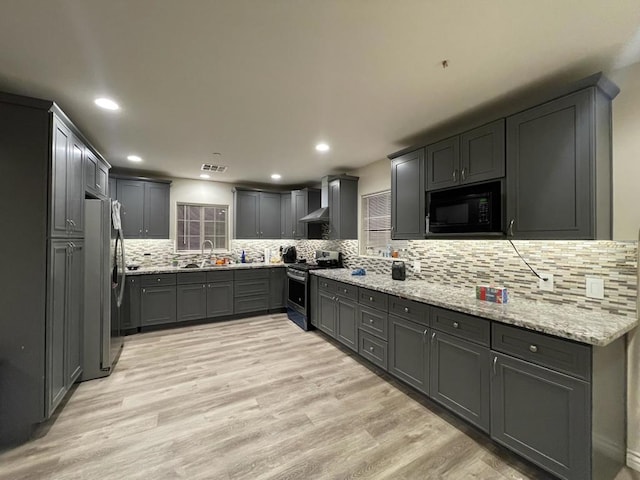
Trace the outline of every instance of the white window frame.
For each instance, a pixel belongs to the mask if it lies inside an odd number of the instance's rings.
[[[225,240],[226,248],[214,248],[213,252],[224,253],[228,253],[230,250],[230,210],[229,205],[219,204],[210,204],[190,202],[176,202],[176,209],[175,222],[176,232],[174,246],[174,252],[177,254],[188,254],[201,253],[201,246],[205,239],[204,234],[204,210],[201,210],[200,225],[200,246],[197,250],[191,249],[189,250],[179,249],[179,223],[180,219],[179,214],[179,208],[183,206],[194,207],[211,207],[226,210],[225,233]],[[207,248],[206,251],[210,251]]]
[[[368,202],[373,197],[384,195],[388,195],[389,212],[388,210],[389,227],[388,230],[377,230],[380,231],[388,231],[389,235],[387,243],[391,243],[391,190],[385,190],[383,191],[367,194],[361,196],[361,240],[359,243],[360,256],[372,256],[380,258],[377,250],[373,251],[368,249],[370,246],[368,242],[369,238],[368,232],[373,231],[366,228],[368,210]],[[380,246],[376,246],[376,248],[384,248],[381,244]]]

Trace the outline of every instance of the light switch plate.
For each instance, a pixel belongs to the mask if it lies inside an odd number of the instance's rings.
[[[540,290],[553,292],[554,290],[554,281],[553,274],[542,272],[538,272],[541,278],[539,281],[539,288]],[[542,279],[542,278],[546,278],[547,280],[546,281]]]
[[[421,264],[419,260],[415,260],[413,263],[413,269],[414,273],[418,273],[421,272]]]
[[[586,296],[589,298],[600,299],[604,299],[604,279],[597,277],[586,277]]]

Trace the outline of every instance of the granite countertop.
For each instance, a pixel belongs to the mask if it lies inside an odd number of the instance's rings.
[[[206,271],[232,270],[251,269],[273,268],[284,267],[285,263],[274,263],[270,264],[260,263],[234,263],[236,264],[220,265],[209,265],[202,268],[190,268],[167,266],[142,267],[137,270],[127,270],[127,276],[167,273],[201,272]]]
[[[368,274],[364,276],[353,276],[350,269],[313,270],[312,274],[402,297],[520,327],[596,346],[606,346],[638,325],[638,319],[632,316],[616,315],[598,310],[592,311],[568,305],[560,305],[523,299],[509,299],[509,303],[502,305],[475,299],[475,291],[471,288],[461,288],[432,283],[422,280],[397,281],[387,275],[377,274]]]

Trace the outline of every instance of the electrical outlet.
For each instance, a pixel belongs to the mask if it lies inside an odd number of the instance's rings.
[[[586,277],[586,296],[589,298],[604,299],[604,279],[597,277]]]
[[[419,260],[415,260],[413,263],[413,269],[414,273],[418,273],[421,272],[421,264]]]
[[[554,281],[553,274],[548,273],[538,272],[541,278],[540,280],[539,278],[539,288],[540,290],[553,292],[554,290]],[[547,280],[542,280],[545,279]]]

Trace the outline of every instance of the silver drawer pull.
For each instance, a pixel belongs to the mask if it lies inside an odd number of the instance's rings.
[[[405,313],[409,313],[409,309],[408,307],[404,307],[404,311]]]
[[[346,293],[349,291],[347,289],[343,289],[343,292]]]
[[[372,346],[370,346],[369,349],[372,353],[374,351],[374,347]]]
[[[455,329],[459,328],[459,323],[457,322],[453,322],[453,328],[457,328]]]
[[[371,301],[373,301],[373,297],[370,296],[369,299],[369,301],[373,302]]]
[[[162,280],[159,278],[157,278],[157,282],[160,282]]]
[[[372,325],[374,322],[374,320],[373,319],[369,319],[369,321]]]
[[[533,353],[537,353],[538,352],[538,348],[537,346],[532,344],[532,345],[529,346],[529,350]]]

